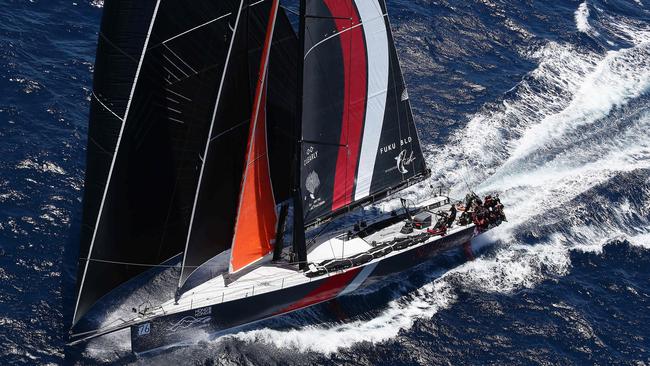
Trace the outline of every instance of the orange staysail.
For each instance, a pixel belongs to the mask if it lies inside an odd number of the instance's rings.
[[[266,98],[268,62],[274,26],[279,4],[279,0],[273,0],[263,50],[250,123],[246,161],[233,240],[230,262],[230,273],[234,273],[258,261],[268,254],[273,251],[273,241],[276,235],[277,215],[275,207],[268,157],[266,123]]]

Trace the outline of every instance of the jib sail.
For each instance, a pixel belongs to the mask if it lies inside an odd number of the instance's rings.
[[[380,198],[405,186],[423,179],[427,172],[390,28],[384,0],[309,0],[306,4],[303,86],[301,180],[306,224],[333,217],[365,202]]]

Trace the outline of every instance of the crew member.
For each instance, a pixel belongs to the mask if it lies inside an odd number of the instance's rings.
[[[447,220],[447,227],[450,228],[451,228],[456,217],[457,213],[457,211],[455,205],[452,204],[450,209],[449,212],[449,216]]]

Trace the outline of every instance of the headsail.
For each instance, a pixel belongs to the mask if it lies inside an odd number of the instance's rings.
[[[305,46],[303,84],[301,189],[303,193],[303,207],[307,224],[335,216],[367,201],[378,198],[424,178],[427,172],[390,28],[384,0],[312,0],[307,2],[305,25]]]
[[[78,276],[78,294],[73,324],[77,322],[97,300],[124,282],[146,270],[148,265],[159,264],[182,252],[198,178],[198,169],[224,66],[233,23],[240,1],[230,0],[219,1],[193,0],[191,6],[180,0],[152,0],[134,1],[112,0],[105,3],[97,54],[90,119],[83,223]]]

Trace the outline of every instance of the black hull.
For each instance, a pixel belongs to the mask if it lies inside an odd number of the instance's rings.
[[[419,264],[457,248],[470,241],[474,235],[474,226],[467,228],[425,244],[414,246],[394,255],[386,257],[379,261],[356,267],[321,278],[316,278],[309,282],[275,291],[159,317],[144,323],[131,326],[132,350],[136,355],[179,345],[195,343],[199,335],[216,335],[229,332],[238,327],[265,319],[308,307],[346,294],[382,280],[387,276],[410,269]]]

